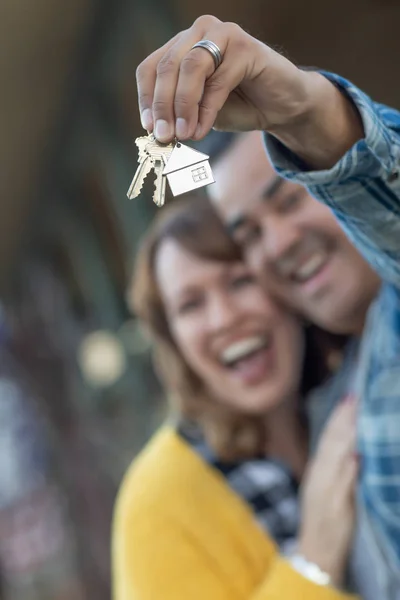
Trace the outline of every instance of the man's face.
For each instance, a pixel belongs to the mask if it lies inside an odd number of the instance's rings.
[[[242,135],[213,167],[216,183],[209,188],[209,195],[232,236],[242,248],[246,260],[268,288],[295,310],[314,323],[331,331],[341,333],[358,333],[362,330],[367,310],[379,287],[379,279],[348,239],[329,209],[312,198],[303,187],[278,178],[265,153],[260,132],[254,132]]]

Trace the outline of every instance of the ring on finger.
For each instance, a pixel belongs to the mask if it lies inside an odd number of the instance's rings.
[[[192,46],[192,49],[198,48],[202,48],[208,51],[211,55],[214,61],[215,71],[221,64],[223,59],[221,51],[217,44],[210,40],[204,39],[198,42]]]

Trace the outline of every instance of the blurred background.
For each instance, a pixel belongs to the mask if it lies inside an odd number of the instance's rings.
[[[151,202],[152,184],[148,182],[141,197],[129,202],[125,194],[135,170],[136,154],[133,139],[141,134],[136,99],[135,68],[143,58],[200,15],[210,13],[222,19],[237,22],[254,35],[278,48],[294,61],[339,72],[367,90],[376,99],[400,108],[400,83],[398,75],[400,4],[392,0],[317,1],[271,0],[204,0],[200,3],[177,0],[37,0],[33,2],[2,0],[0,7],[0,583],[2,599],[106,600],[110,598],[109,540],[113,501],[124,470],[165,414],[165,403],[151,367],[149,349],[125,300],[135,246],[156,209]]]

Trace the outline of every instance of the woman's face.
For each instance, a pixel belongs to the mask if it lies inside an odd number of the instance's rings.
[[[167,239],[160,245],[156,259],[156,277],[170,329],[179,350],[188,364],[204,383],[206,388],[222,402],[241,411],[255,414],[261,413],[282,403],[298,390],[303,356],[303,338],[301,326],[294,316],[279,307],[265,293],[242,262],[233,263],[204,260],[189,253],[173,239]]]

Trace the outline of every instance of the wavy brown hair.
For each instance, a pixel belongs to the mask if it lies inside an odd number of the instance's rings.
[[[173,408],[181,416],[200,425],[208,443],[222,460],[230,460],[246,458],[262,453],[265,443],[264,425],[259,417],[239,412],[220,403],[206,391],[204,383],[188,365],[179,350],[171,333],[155,275],[155,263],[158,250],[164,240],[173,239],[194,255],[207,260],[227,262],[237,262],[242,260],[241,251],[228,235],[207,198],[196,196],[177,201],[160,211],[153,225],[145,236],[137,253],[132,286],[130,290],[130,300],[132,308],[150,334],[154,345],[154,357],[157,370],[169,394]],[[329,373],[326,359],[328,350],[342,348],[343,338],[332,336],[313,327],[306,327],[306,348],[300,397],[304,398],[308,391],[323,381]],[[304,414],[302,400],[299,406],[300,416]]]

